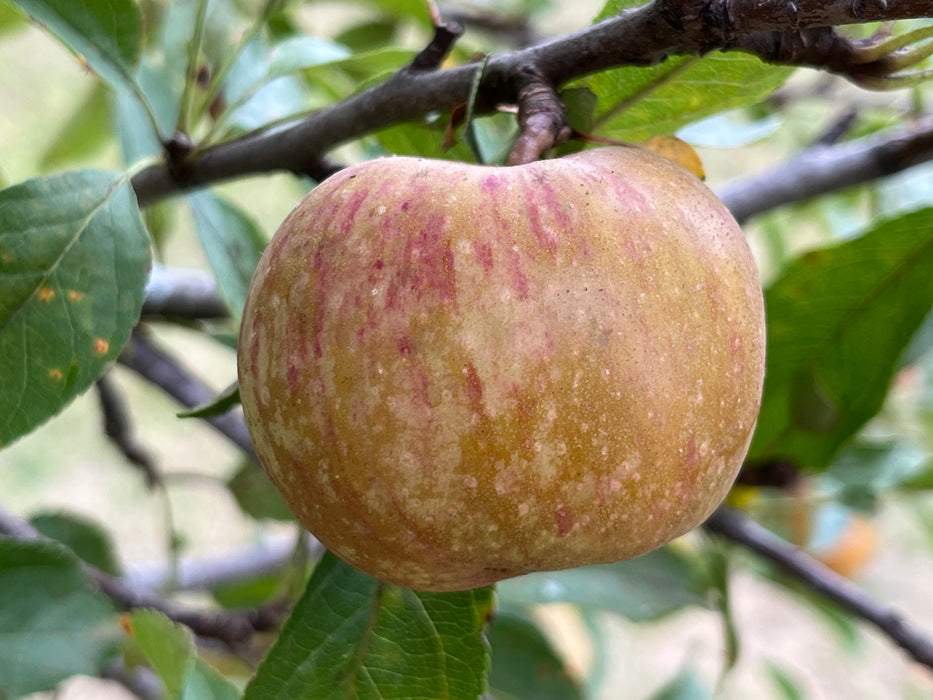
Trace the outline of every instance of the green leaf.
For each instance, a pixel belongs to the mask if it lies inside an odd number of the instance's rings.
[[[89,586],[82,572],[77,558],[57,543],[36,540],[22,541],[0,535],[0,697],[13,697],[53,688],[61,680],[76,674],[97,675],[106,667],[117,650],[120,634],[117,618],[108,600]]]
[[[121,568],[116,556],[113,545],[108,532],[94,521],[76,514],[60,512],[47,512],[33,515],[29,520],[30,524],[44,536],[62,543],[85,562],[111,575],[119,576]]]
[[[494,617],[487,634],[492,651],[492,669],[489,684],[497,698],[505,695],[538,700],[583,700],[584,694],[579,682],[571,676],[567,667],[538,627],[533,622],[518,615],[497,613]]]
[[[525,606],[558,602],[572,603],[584,607],[611,611],[638,622],[656,619],[689,605],[709,606],[705,594],[705,584],[688,558],[671,547],[664,547],[629,561],[560,571],[535,573],[501,582],[498,586],[499,599],[504,603]]]
[[[226,583],[211,590],[211,595],[218,604],[226,609],[234,609],[258,606],[270,602],[272,598],[282,590],[282,573],[278,570],[256,578]]]
[[[688,56],[672,57],[657,65],[648,67],[627,67],[600,72],[571,83],[568,87],[574,89],[586,88],[598,98],[590,123],[570,123],[579,130],[587,130],[600,136],[631,141],[641,141],[657,134],[671,134],[687,124],[731,108],[758,102],[773,93],[792,73],[792,69],[767,64],[750,55],[734,52],[709,54],[702,58]]]
[[[180,695],[180,700],[239,700],[242,696],[241,691],[216,670],[200,659],[196,659],[193,668],[189,671]]]
[[[599,98],[588,88],[582,87],[564,89],[560,93],[560,98],[565,107],[568,121],[578,131],[582,133],[592,133],[595,120],[595,114]]]
[[[114,120],[124,162],[128,165],[133,165],[146,158],[161,156],[164,151],[161,140],[136,92],[128,88],[119,88],[115,91],[114,108]],[[171,90],[163,75],[143,64],[138,73],[139,87],[151,102],[154,95],[160,97],[159,101],[166,103],[170,102]],[[163,133],[173,133],[166,130],[164,121],[159,119]]]
[[[46,171],[59,168],[64,164],[88,158],[100,150],[112,138],[111,125],[111,105],[107,87],[102,83],[97,81],[61,127],[41,159],[40,165]]]
[[[171,698],[179,697],[187,676],[194,666],[196,651],[193,638],[190,632],[179,624],[175,623],[162,613],[154,610],[141,609],[133,611],[129,617],[128,624],[134,641],[137,647],[143,654],[165,687],[167,695]]]
[[[319,37],[307,36],[296,36],[284,40],[269,50],[264,79],[268,81],[276,78],[285,76],[307,68],[348,58],[351,54],[348,48],[340,43]]]
[[[388,47],[354,55],[347,58],[322,64],[305,69],[303,74],[310,84],[333,85],[335,72],[344,74],[352,88],[349,92],[361,90],[367,85],[411,62],[414,56],[414,51],[392,47]]]
[[[862,630],[859,625],[859,620],[849,611],[842,609],[839,605],[782,572],[775,571],[773,579],[793,592],[809,605],[828,626],[835,635],[837,641],[845,653],[854,655],[859,651],[862,641]]]
[[[118,355],[139,317],[150,260],[149,242],[128,177],[99,171],[82,171],[29,181],[0,191],[0,446],[6,445],[44,422],[86,389]]]
[[[905,491],[924,491],[933,490],[933,460],[927,462],[915,473],[903,479],[897,485],[897,489]]]
[[[133,0],[96,0],[92,2],[76,2],[72,0],[11,0],[38,21],[43,24],[73,51],[83,57],[91,68],[112,84],[132,84],[134,67],[140,55],[142,42],[142,20],[140,8]]]
[[[241,209],[210,191],[205,190],[189,196],[197,232],[217,281],[222,295],[236,317],[240,317],[252,276],[266,243],[266,239],[258,225]]]
[[[298,77],[289,74],[307,66],[326,64],[328,58],[340,55],[335,45],[325,50],[326,42],[319,43],[311,37],[302,37],[287,40],[274,49],[270,49],[262,37],[254,37],[240,52],[228,73],[224,85],[224,95],[227,105],[222,115],[218,116],[218,123],[226,125],[230,124],[241,130],[250,130],[307,110],[309,105],[304,82]]]
[[[450,148],[444,148],[449,115],[444,115],[431,122],[398,124],[379,131],[375,134],[383,148],[390,153],[398,155],[408,155],[465,162],[477,162],[478,157],[485,163],[502,162],[514,139],[516,131],[514,116],[503,114],[472,120],[470,129],[476,150],[471,146],[467,137],[457,139]],[[465,131],[461,125],[460,130]]]
[[[307,587],[277,641],[244,694],[246,699],[337,698],[418,698],[475,700],[485,689],[490,652],[482,634],[494,600],[491,587],[453,593],[421,593],[390,585],[359,572],[329,553],[318,564]]]
[[[711,595],[719,612],[725,646],[724,663],[724,672],[731,671],[737,662],[740,654],[740,640],[739,631],[732,612],[732,605],[730,591],[730,549],[715,541],[710,541],[705,548],[703,559],[707,569],[711,590]]]
[[[432,21],[427,8],[429,5],[422,0],[364,0],[365,4],[371,5],[389,16],[417,20],[426,26],[432,26]]]
[[[593,21],[595,23],[616,15],[624,10],[640,6],[644,4],[644,0],[608,0],[601,10],[596,16]]]
[[[901,489],[909,491],[922,488],[924,481],[924,468],[929,469],[929,452],[906,438],[882,442],[870,442],[854,440],[842,448],[824,473],[824,480],[834,488],[835,501],[827,505],[837,506],[841,504],[865,510],[865,506],[869,506],[868,510],[872,509],[879,494],[892,490]]]
[[[476,162],[473,154],[465,140],[459,139],[450,149],[444,149],[445,130],[446,122],[441,119],[434,123],[405,123],[394,125],[376,132],[375,135],[384,149],[390,153],[398,155],[407,155],[464,162]]]
[[[805,700],[806,696],[796,681],[786,669],[773,662],[768,661],[766,662],[768,674],[780,698],[787,700]]]
[[[683,669],[680,673],[651,696],[651,700],[706,700],[712,698],[710,691],[706,688],[698,674],[692,669],[688,667]]]
[[[487,163],[482,154],[478,142],[475,129],[474,116],[475,104],[479,93],[479,89],[489,60],[489,55],[487,54],[482,57],[479,67],[474,72],[469,93],[467,98],[465,114],[465,130],[464,137],[474,154],[477,161],[486,165]]]
[[[151,50],[145,52],[134,76],[137,85],[116,89],[115,120],[124,159],[127,164],[134,164],[145,158],[163,155],[162,137],[173,133],[177,124],[188,65],[188,44],[191,37],[197,11],[198,2],[172,2],[163,7],[156,17],[147,18],[152,24],[149,33]],[[140,99],[140,92],[146,102]],[[147,104],[152,116],[147,111]]]
[[[0,36],[17,31],[27,26],[25,18],[18,10],[11,5],[4,3],[0,3]]]
[[[239,691],[216,671],[199,659],[191,632],[182,625],[175,623],[162,613],[154,610],[139,609],[133,612],[128,621],[136,648],[143,654],[165,687],[167,696],[172,700],[234,700],[240,697]]]
[[[470,146],[479,162],[491,165],[495,164],[502,165],[506,162],[510,151],[518,132],[518,128],[514,115],[503,113],[499,113],[472,120],[466,135],[470,141]]]
[[[238,382],[235,382],[226,389],[210,401],[189,410],[183,411],[176,414],[179,418],[205,418],[212,417],[226,413],[236,406],[240,404],[240,396]]]
[[[933,209],[926,209],[880,224],[862,237],[834,247],[813,251],[795,260],[765,293],[768,324],[767,364],[762,408],[750,453],[752,459],[782,457],[808,468],[824,469],[842,445],[880,409],[901,354],[933,304]]]
[[[254,519],[270,519],[282,521],[294,521],[294,517],[261,467],[254,462],[246,461],[228,482],[228,487],[242,511]]]
[[[336,41],[357,53],[392,44],[395,38],[398,22],[392,19],[378,19],[376,20],[368,20],[352,26],[342,31],[335,37]]]

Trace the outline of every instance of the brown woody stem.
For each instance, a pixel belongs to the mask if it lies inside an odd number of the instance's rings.
[[[508,160],[508,165],[518,165],[532,162],[541,158],[547,150],[566,141],[573,132],[567,120],[565,107],[558,97],[555,88],[539,71],[532,67],[521,67],[516,71],[514,79],[519,110],[518,119],[521,132],[512,147]]]

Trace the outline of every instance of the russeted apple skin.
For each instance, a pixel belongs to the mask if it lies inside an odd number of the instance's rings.
[[[296,516],[328,549],[360,569],[388,582],[423,590],[468,589],[529,572],[624,560],[652,550],[697,526],[724,499],[747,451],[760,404],[765,350],[763,299],[757,269],[741,230],[722,203],[695,177],[671,161],[637,147],[609,147],[521,166],[493,167],[402,157],[373,160],[342,170],[313,189],[282,224],[259,262],[243,314],[238,357],[240,392],[246,419],[262,464]]]

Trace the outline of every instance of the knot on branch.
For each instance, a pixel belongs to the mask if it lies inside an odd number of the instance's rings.
[[[171,137],[163,142],[163,148],[165,155],[167,168],[173,180],[180,185],[185,184],[190,166],[190,156],[195,152],[195,145],[190,136],[182,131],[176,131]]]
[[[553,85],[534,67],[523,67],[518,69],[513,77],[513,83],[516,87],[520,133],[511,150],[508,160],[508,165],[518,165],[532,162],[539,159],[547,150],[566,141],[572,133],[572,129],[568,122],[565,107],[559,98]]]
[[[933,27],[922,27],[898,36],[890,36],[880,33],[865,41],[853,41],[843,36],[830,26],[811,29],[754,33],[740,46],[772,62],[793,65],[807,65],[828,70],[843,76],[862,88],[880,90],[895,89],[912,86],[933,76],[933,71],[915,68],[933,54]]]

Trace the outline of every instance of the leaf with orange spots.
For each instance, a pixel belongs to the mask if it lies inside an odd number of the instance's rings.
[[[0,191],[0,448],[43,423],[91,385],[122,348],[139,316],[150,261],[149,240],[127,176],[97,171],[80,171],[26,182]]]

